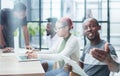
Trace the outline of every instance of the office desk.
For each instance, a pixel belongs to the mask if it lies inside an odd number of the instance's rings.
[[[13,54],[10,55],[6,56],[8,55],[4,56],[0,56],[0,76],[46,76],[44,75],[45,73],[40,63],[40,61],[36,61],[24,62],[20,62],[18,61],[16,56]]]

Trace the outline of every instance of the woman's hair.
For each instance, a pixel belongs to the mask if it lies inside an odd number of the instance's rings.
[[[59,20],[57,21],[59,22],[64,26],[69,26],[69,29],[72,29],[73,28],[73,24],[72,20],[68,17],[63,17]]]

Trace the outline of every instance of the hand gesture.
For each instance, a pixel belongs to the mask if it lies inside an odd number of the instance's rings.
[[[110,53],[109,55],[110,50],[108,46],[110,45],[107,43],[105,43],[104,48],[104,50],[101,50],[96,48],[92,49],[91,53],[93,57],[97,59],[102,62],[104,61],[107,62],[110,58],[111,60]]]

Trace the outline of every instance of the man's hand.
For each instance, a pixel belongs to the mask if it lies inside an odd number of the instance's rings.
[[[64,70],[69,72],[72,71],[72,66],[67,63],[66,65],[65,63]]]
[[[31,50],[33,49],[30,45],[26,45],[26,49]]]
[[[103,62],[107,63],[109,70],[115,72],[119,72],[119,67],[118,67],[120,64],[113,60],[112,57],[111,58],[109,51],[110,53],[110,50],[108,46],[108,42],[107,44],[106,42],[104,51],[102,51],[95,49],[91,52],[92,56],[100,61],[105,61]]]
[[[101,50],[96,48],[92,49],[91,53],[93,57],[97,59],[102,62],[105,61],[103,62],[107,62],[110,58],[111,60],[111,57],[109,53],[110,51],[109,46],[108,48],[109,44],[107,43],[105,43],[104,50]]]
[[[12,47],[8,47],[1,49],[3,50],[3,54],[4,53],[14,52]]]
[[[48,68],[48,62],[44,62],[41,64],[45,72],[47,72]]]

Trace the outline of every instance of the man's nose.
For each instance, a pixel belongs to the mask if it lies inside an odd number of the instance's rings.
[[[87,31],[88,29],[88,31],[91,30],[91,27],[88,27]]]

